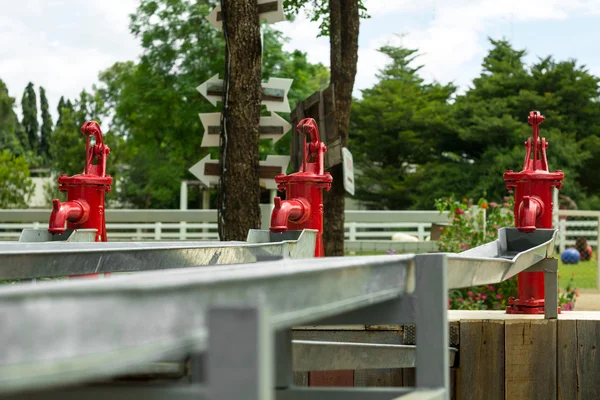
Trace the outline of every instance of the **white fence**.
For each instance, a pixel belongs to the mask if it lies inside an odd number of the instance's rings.
[[[435,242],[429,242],[429,236],[432,223],[446,223],[448,219],[447,215],[434,211],[352,211],[345,212],[346,248],[351,251],[383,252],[387,250],[422,252],[437,250]],[[107,233],[110,241],[177,240],[218,240],[217,215],[216,210],[107,210]],[[0,210],[0,240],[18,240],[21,230],[28,228],[42,229],[48,225],[50,210]],[[262,229],[268,229],[271,207],[265,204],[262,208]],[[414,242],[392,240],[392,236],[400,231],[415,238]]]

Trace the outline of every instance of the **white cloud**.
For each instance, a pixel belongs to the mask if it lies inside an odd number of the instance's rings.
[[[417,61],[425,66],[420,72],[424,78],[445,83],[453,81],[464,87],[478,73],[480,60],[484,57],[488,43],[485,34],[487,30],[495,25],[509,21],[526,22],[538,20],[559,20],[568,18],[572,14],[581,12],[588,13],[600,13],[600,1],[575,0],[568,2],[557,0],[506,0],[502,1],[488,0],[459,0],[445,3],[435,7],[433,19],[424,27],[407,26],[402,31],[407,33],[402,40],[389,34],[380,36],[370,41],[368,45],[359,49],[359,62],[356,85],[357,89],[369,87],[377,81],[373,73],[385,65],[388,60],[377,52],[377,48],[386,43],[401,44],[410,48],[417,48],[422,56]],[[370,0],[376,3],[382,3],[380,7],[385,7],[384,1]],[[396,11],[402,7],[393,2],[397,7]]]
[[[45,1],[41,0],[24,0],[19,2],[6,2],[3,6],[3,12],[0,18],[0,78],[6,82],[11,96],[15,97],[19,106],[23,90],[29,81],[33,82],[37,91],[39,86],[43,86],[46,90],[52,113],[56,121],[56,107],[61,94],[74,100],[83,88],[89,89],[97,80],[98,73],[109,67],[115,62],[136,59],[141,52],[138,42],[128,31],[129,13],[134,12],[137,5],[137,0],[100,0],[94,1],[62,0]]]
[[[311,22],[304,11],[301,11],[294,22],[284,21],[275,24],[274,27],[279,30],[291,40],[284,45],[284,50],[288,51],[299,50],[307,53],[308,61],[312,63],[322,63],[328,67],[330,62],[329,49],[329,37],[316,37],[319,33],[319,24],[315,22]]]

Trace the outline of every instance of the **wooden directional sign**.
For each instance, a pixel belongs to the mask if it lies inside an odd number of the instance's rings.
[[[277,114],[272,112],[270,117],[260,117],[259,133],[261,139],[272,139],[276,142],[291,129],[291,124]],[[221,113],[207,113],[203,114],[198,114],[204,127],[204,134],[202,140],[201,147],[215,147],[219,146],[220,125]]]
[[[265,105],[268,111],[273,112],[290,112],[290,108],[288,98],[288,93],[294,79],[280,78],[269,78],[268,82],[262,84],[262,100],[261,104]],[[208,101],[215,106],[222,100],[223,94],[223,80],[218,78],[218,73],[196,88]]]
[[[265,20],[271,24],[285,20],[283,9],[283,0],[257,0],[258,8],[259,18]],[[217,5],[206,18],[211,24],[214,27],[220,31],[222,30],[222,19],[221,6]]]
[[[290,118],[294,127],[304,118],[313,118],[318,124],[321,140],[327,145],[327,151],[325,157],[324,167],[328,169],[334,166],[342,163],[342,147],[335,120],[335,106],[334,85],[332,84],[324,90],[314,93],[303,101],[297,103],[296,107],[292,112]],[[298,171],[303,159],[303,137],[294,129],[292,138],[291,151],[293,166],[295,171]]]
[[[265,161],[260,161],[259,174],[260,184],[265,186],[266,189],[277,189],[277,185],[274,179],[275,176],[281,173],[286,173],[290,160],[290,156],[277,156],[269,155]],[[188,170],[193,174],[203,183],[207,186],[215,186],[219,184],[220,168],[218,160],[212,160],[209,154]]]

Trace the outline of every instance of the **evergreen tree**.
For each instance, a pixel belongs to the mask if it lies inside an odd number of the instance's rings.
[[[25,134],[22,139],[23,147],[34,152],[37,152],[39,140],[39,123],[37,117],[37,102],[36,95],[33,83],[29,82],[24,91],[21,103],[23,115],[22,123]]]
[[[57,128],[62,125],[63,117],[63,109],[67,107],[67,103],[65,101],[64,96],[61,96],[58,103],[57,108],[58,116],[56,126]]]
[[[23,155],[24,151],[23,147],[19,139],[20,125],[18,118],[14,110],[15,98],[10,97],[6,86],[4,82],[0,79],[0,150],[7,150],[14,155]]]
[[[407,181],[416,165],[440,159],[439,147],[448,146],[447,139],[457,135],[453,126],[450,106],[448,100],[455,90],[453,85],[428,84],[417,74],[421,66],[413,66],[417,51],[400,47],[384,46],[378,50],[389,57],[392,61],[377,75],[380,80],[373,88],[362,90],[362,99],[353,102],[351,125],[350,147],[357,167],[357,198],[376,208],[397,209],[404,209],[414,204],[413,187]]]
[[[46,93],[44,88],[40,86],[39,88],[40,92],[40,105],[42,120],[41,135],[40,139],[39,154],[46,160],[48,160],[49,154],[49,143],[53,128],[52,118],[49,112],[49,106],[48,101],[46,97]]]

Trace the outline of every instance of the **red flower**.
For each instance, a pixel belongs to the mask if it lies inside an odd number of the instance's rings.
[[[465,211],[461,209],[456,209],[455,211],[455,215],[461,215],[465,213]]]

